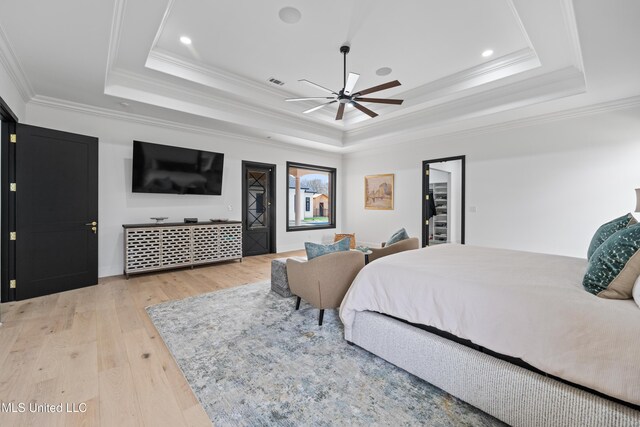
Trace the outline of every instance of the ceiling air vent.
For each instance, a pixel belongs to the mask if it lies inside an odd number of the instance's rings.
[[[283,86],[285,84],[284,82],[273,77],[271,77],[267,80],[271,83],[279,86]]]

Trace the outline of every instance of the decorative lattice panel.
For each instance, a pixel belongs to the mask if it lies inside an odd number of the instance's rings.
[[[218,260],[240,258],[242,255],[242,224],[230,224],[228,225],[219,225],[218,246]]]
[[[211,226],[194,226],[192,237],[193,263],[197,264],[215,261],[218,260],[218,227],[213,225]]]
[[[161,229],[162,242],[161,261],[162,266],[174,266],[191,264],[191,227],[173,227],[171,228],[165,228]]]
[[[138,229],[130,229],[126,230],[125,272],[133,272],[151,270],[159,268],[161,264],[161,233],[159,229],[149,228],[142,228]]]
[[[156,270],[242,258],[242,224],[200,224],[196,225],[148,227],[125,227],[125,274]]]

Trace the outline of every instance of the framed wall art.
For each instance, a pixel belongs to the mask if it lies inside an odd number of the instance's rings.
[[[394,210],[394,174],[381,174],[379,175],[375,175],[365,176],[364,188],[365,204],[365,209],[388,210]]]

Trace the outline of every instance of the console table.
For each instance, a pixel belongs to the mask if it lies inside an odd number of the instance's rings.
[[[124,224],[124,272],[127,279],[130,274],[188,266],[192,266],[235,259],[242,259],[242,223],[238,221],[185,223],[133,224]]]

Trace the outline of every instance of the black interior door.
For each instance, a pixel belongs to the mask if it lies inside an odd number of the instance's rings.
[[[98,142],[96,138],[31,126],[17,124],[16,162],[16,278],[15,299],[19,300],[97,284],[98,250]]]
[[[251,162],[243,162],[243,256],[257,255],[275,252],[275,200],[274,185],[276,165]]]

